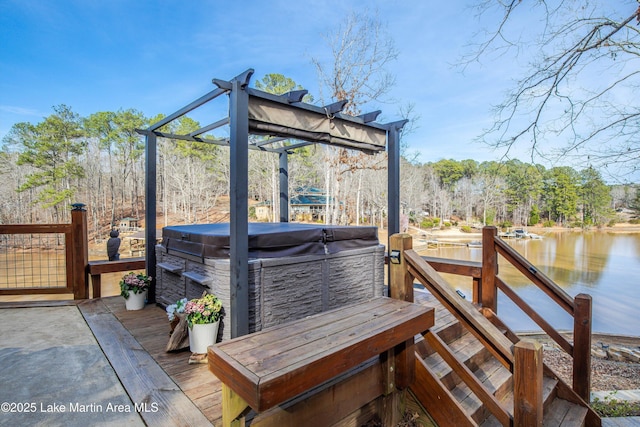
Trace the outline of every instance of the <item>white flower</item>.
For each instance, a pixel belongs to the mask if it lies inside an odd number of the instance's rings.
[[[167,315],[170,322],[174,320],[176,312],[177,313],[184,313],[186,304],[188,300],[186,299],[188,298],[183,298],[179,300],[176,303],[168,305],[166,308]]]
[[[173,321],[175,317],[175,314],[174,314],[177,308],[177,305],[175,304],[171,304],[166,307],[166,310],[168,318],[169,321]]]

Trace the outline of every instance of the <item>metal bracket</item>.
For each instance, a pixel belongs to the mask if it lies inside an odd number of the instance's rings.
[[[349,101],[347,100],[342,100],[322,107],[328,117],[333,116],[334,114],[339,112],[343,110],[346,105]]]
[[[308,90],[295,90],[297,91],[292,91],[288,92],[282,96],[286,98],[289,104],[294,103],[302,102],[303,97],[308,94]]]
[[[389,256],[389,259],[390,263],[395,264],[400,264],[401,262],[401,258],[400,251],[398,250],[392,250]]]
[[[381,110],[378,110],[371,112],[356,116],[362,119],[364,123],[369,123],[375,121],[380,114],[381,114]]]

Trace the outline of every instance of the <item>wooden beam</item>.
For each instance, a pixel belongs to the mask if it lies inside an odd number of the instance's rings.
[[[71,271],[72,275],[74,299],[86,299],[89,297],[87,265],[88,263],[88,245],[87,222],[86,210],[84,209],[84,205],[76,204],[71,212],[72,226],[72,244],[71,251],[72,265],[70,270],[68,267],[67,271]],[[69,247],[66,251],[69,252]]]
[[[464,276],[469,276],[475,278],[480,278],[482,275],[482,262],[441,258],[422,256],[434,269],[440,273],[446,273]]]
[[[522,340],[514,347],[514,425],[519,426],[542,426],[543,416],[543,352],[541,343],[530,340]]]
[[[330,383],[320,390],[314,390],[291,401],[273,408],[256,416],[251,423],[251,427],[294,427],[320,425],[334,425],[343,421],[354,413],[354,408],[362,408],[383,394],[382,383],[383,369],[379,360],[375,358],[373,362]],[[361,425],[363,420],[359,417],[351,425]]]
[[[411,386],[411,390],[421,404],[428,410],[429,414],[438,425],[444,426],[469,427],[477,427],[477,425],[472,419],[468,417],[461,405],[458,401],[436,375],[432,372],[421,358],[416,354],[415,360],[416,368],[416,382]]]
[[[132,258],[113,261],[100,260],[88,262],[88,272],[91,277],[91,279],[93,298],[101,298],[101,274],[127,271],[144,270],[146,265],[145,257],[141,257],[139,258]]]
[[[497,227],[484,227],[482,238],[482,275],[479,300],[483,307],[487,307],[497,314],[497,293],[495,279],[498,273],[497,252],[495,248],[495,238],[497,235]]]
[[[390,276],[389,297],[409,302],[414,302],[413,289],[413,278],[408,272],[404,252],[408,250],[412,249],[412,237],[408,234],[395,234],[389,237],[390,250],[389,253],[390,260],[389,262]]]
[[[592,300],[590,295],[584,294],[578,294],[575,298],[574,325],[573,368],[573,390],[586,402],[590,402],[591,368],[591,338]]]
[[[566,352],[573,357],[574,351],[574,347],[552,326],[538,313],[512,289],[499,278],[496,278],[496,282],[500,290],[509,298],[527,315],[533,320]]]
[[[115,261],[99,260],[88,262],[89,268],[88,270],[90,275],[96,275],[117,272],[126,272],[145,269],[145,257],[137,257],[135,258],[128,258]]]
[[[246,401],[236,394],[233,390],[223,383],[222,386],[222,423],[223,427],[245,427],[245,413],[250,408]]]

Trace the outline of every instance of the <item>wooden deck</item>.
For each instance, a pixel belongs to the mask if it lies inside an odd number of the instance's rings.
[[[165,349],[169,338],[169,324],[165,311],[156,305],[148,305],[141,311],[127,311],[120,296],[87,301],[78,305],[82,313],[128,393],[135,400],[158,404],[160,411],[142,414],[148,425],[206,425],[207,421],[218,426],[221,422],[221,404],[222,400],[221,383],[209,370],[207,364],[187,364],[191,354],[188,349],[183,351],[166,353]],[[167,419],[159,419],[163,416],[181,420],[179,424],[169,423]],[[196,407],[202,414],[197,414]],[[153,418],[154,413],[158,419]]]
[[[174,420],[181,419],[181,425],[206,425],[206,420],[215,425],[222,425],[222,383],[209,369],[207,364],[187,364],[191,354],[188,348],[182,351],[167,353],[165,349],[169,338],[169,324],[165,311],[152,303],[139,311],[127,311],[121,296],[115,296],[81,302],[78,306],[128,393],[136,401],[158,402],[161,410],[157,413],[141,414],[148,424],[159,425],[177,425],[166,421],[159,422],[162,416],[170,416]],[[416,303],[429,306],[438,305],[434,297],[427,293],[416,293]],[[447,310],[436,310],[436,318],[447,317]],[[194,408],[202,414],[195,414]],[[199,415],[205,416],[198,420]]]

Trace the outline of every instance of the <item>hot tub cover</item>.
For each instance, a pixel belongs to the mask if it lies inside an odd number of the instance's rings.
[[[248,236],[249,258],[277,258],[289,256],[334,254],[346,250],[375,246],[379,244],[377,233],[377,227],[357,227],[286,223],[248,223]],[[215,224],[201,224],[164,227],[162,244],[168,252],[174,251],[205,258],[228,258],[230,254],[230,230],[229,223],[217,223]]]

